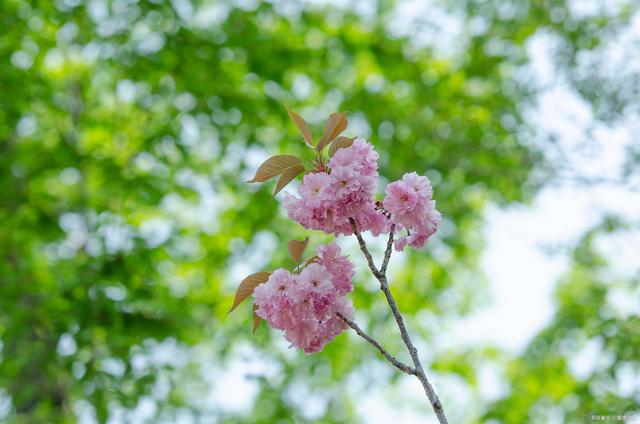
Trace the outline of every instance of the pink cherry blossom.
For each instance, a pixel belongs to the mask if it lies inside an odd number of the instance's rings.
[[[305,176],[298,190],[298,196],[285,194],[284,204],[289,217],[305,227],[335,234],[352,234],[353,230],[349,218],[353,219],[359,231],[369,231],[375,236],[390,231],[391,224],[395,224],[399,232],[406,230],[407,234],[395,239],[394,247],[401,252],[407,245],[417,248],[422,247],[436,231],[441,219],[432,199],[432,189],[428,179],[413,172],[405,174],[402,179],[387,185],[383,205],[375,204],[375,194],[378,182],[377,160],[378,156],[371,145],[364,140],[356,140],[350,147],[339,149],[329,161],[327,166]],[[292,345],[310,353],[319,352],[329,342],[348,327],[338,314],[351,318],[353,314],[353,305],[347,296],[353,289],[352,279],[354,275],[353,265],[334,242],[317,248],[317,258],[297,275],[283,269],[276,270],[265,283],[257,287],[253,293],[258,315],[268,321],[270,326],[284,331],[284,336]]]
[[[311,202],[316,201],[320,203],[324,202],[329,197],[327,191],[331,187],[332,179],[326,172],[314,172],[306,175],[303,179],[303,183],[300,187],[300,194]]]
[[[429,179],[426,177],[420,176],[415,172],[414,172],[404,174],[403,181],[408,187],[412,188],[422,201],[426,201],[431,199],[433,193],[431,185]]]
[[[352,193],[361,191],[361,183],[355,170],[348,167],[341,167],[332,170],[330,177],[332,181],[332,195],[336,200],[349,198]]]
[[[331,274],[327,273],[327,269],[322,265],[315,263],[311,263],[300,273],[298,280],[298,284],[310,292],[321,296],[330,293],[334,288],[331,278]]]
[[[350,148],[338,149],[329,162],[329,169],[337,169],[343,167],[351,168],[356,172],[362,175],[377,177],[377,160],[379,156],[370,143],[363,139],[356,139]]]
[[[348,218],[354,218],[360,231],[370,231],[375,235],[388,231],[389,227],[383,214],[375,208],[375,196],[378,180],[377,163],[378,155],[371,144],[359,138],[350,147],[338,149],[329,162],[325,171],[311,173],[305,176],[298,190],[299,197],[287,194],[283,202],[289,217],[308,229],[322,230],[327,233],[351,235],[353,231]]]
[[[341,249],[337,244],[332,243],[327,245],[319,246],[317,250],[318,259],[318,263],[324,266],[332,276],[333,283],[338,293],[344,295],[352,291],[353,289],[352,279],[354,275],[353,265],[346,257],[341,255]]]
[[[415,248],[419,248],[425,245],[428,239],[436,232],[442,217],[435,207],[435,202],[431,199],[432,189],[428,178],[412,172],[404,175],[402,180],[391,183],[385,189],[386,196],[383,202],[383,206],[390,214],[390,219],[396,226],[399,231],[405,229],[410,234],[399,238],[394,242],[394,246],[397,251],[403,251],[407,244]]]
[[[418,194],[408,184],[402,183],[393,183],[388,185],[385,191],[386,193],[386,197],[384,203],[385,208],[393,213],[397,220],[413,214],[421,200]]]
[[[319,352],[329,341],[349,327],[336,315],[339,313],[349,318],[353,318],[353,305],[346,296],[352,289],[353,265],[341,252],[338,246],[334,243],[317,247],[317,262],[311,263],[296,275],[284,269],[278,269],[271,274],[267,282],[256,287],[253,293],[254,301],[257,306],[256,314],[268,322],[271,327],[284,330],[284,337],[294,345],[308,353]]]

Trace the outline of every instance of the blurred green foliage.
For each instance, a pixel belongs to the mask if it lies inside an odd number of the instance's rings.
[[[249,187],[244,182],[264,157],[274,153],[305,153],[304,144],[286,115],[286,104],[317,126],[331,111],[350,110],[350,135],[367,136],[381,153],[381,174],[392,180],[413,169],[432,178],[445,223],[431,253],[411,253],[395,276],[397,300],[424,344],[432,337],[423,317],[439,323],[473,310],[485,283],[477,268],[482,245],[482,210],[487,203],[527,202],[552,174],[522,117],[522,107],[536,97],[534,90],[514,75],[527,60],[526,41],[540,30],[557,34],[566,50],[559,63],[568,70],[579,51],[592,50],[633,14],[630,7],[607,19],[598,16],[571,21],[564,1],[508,1],[514,13],[503,14],[499,2],[455,1],[447,5],[468,27],[474,18],[486,22],[484,33],[463,32],[465,48],[462,57],[445,57],[406,38],[389,35],[384,26],[396,2],[379,1],[371,18],[335,7],[304,7],[299,2],[250,3],[234,8],[232,2],[148,1],[38,1],[4,0],[0,5],[0,379],[8,423],[132,420],[131,412],[151,403],[150,421],[179,421],[270,423],[314,421],[296,399],[302,394],[322,399],[322,422],[359,422],[348,380],[357,374],[364,384],[394,383],[398,375],[367,372],[380,358],[355,337],[341,336],[321,354],[309,357],[285,348],[279,334],[260,329],[255,337],[250,336],[250,309],[226,317],[238,279],[252,272],[287,265],[285,240],[306,234],[286,219],[271,196],[272,186]],[[593,271],[602,265],[589,252],[588,238],[576,254],[576,268],[558,288],[558,316],[523,356],[508,364],[513,393],[487,410],[485,418],[514,423],[531,421],[533,407],[544,401],[569,411],[578,423],[589,410],[618,412],[633,405],[633,397],[599,396],[571,375],[557,344],[580,343],[616,326],[612,336],[600,336],[617,360],[638,365],[638,320],[605,319],[591,312],[607,291]],[[226,382],[217,377],[237,359],[265,363],[270,372],[256,372],[257,396],[247,412],[221,408],[208,394],[211,388],[224,391]],[[372,333],[394,352],[402,351],[388,313],[363,269],[353,300],[369,319]],[[615,97],[616,86],[599,84],[587,75],[570,82],[608,119],[635,99]],[[440,373],[459,375],[473,387],[475,355],[458,354],[455,359],[432,358]],[[510,362],[490,349],[478,353],[478,361],[494,358]],[[592,377],[607,380],[613,370]]]
[[[626,310],[610,298],[617,296],[630,299],[631,304],[637,303],[640,286],[638,279],[625,276],[615,276],[607,272],[607,262],[596,247],[598,239],[627,230],[628,226],[613,217],[609,217],[586,233],[573,250],[574,266],[558,285],[555,295],[557,313],[546,329],[536,336],[522,356],[509,362],[506,371],[512,384],[509,395],[487,408],[486,418],[496,418],[506,423],[517,423],[531,421],[551,421],[560,417],[563,423],[580,423],[594,415],[630,415],[637,412],[640,389],[637,384],[640,373],[640,316]],[[594,357],[593,370],[572,372],[571,361],[581,352],[590,352]]]

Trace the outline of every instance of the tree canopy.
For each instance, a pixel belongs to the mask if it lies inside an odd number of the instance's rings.
[[[378,354],[355,337],[343,335],[313,357],[294,352],[263,327],[251,336],[250,309],[226,316],[241,276],[287,264],[286,239],[308,233],[287,220],[272,195],[273,185],[250,186],[245,183],[266,156],[306,149],[285,109],[292,107],[318,128],[329,113],[339,110],[349,112],[348,136],[366,136],[381,154],[381,174],[392,181],[410,169],[430,177],[444,224],[428,251],[410,254],[393,273],[391,287],[421,342],[428,347],[435,328],[476,308],[487,281],[478,264],[483,247],[483,210],[489,204],[526,203],[558,173],[558,165],[545,159],[543,138],[523,117],[528,106],[535,104],[540,87],[521,74],[531,59],[527,50],[532,37],[550,33],[557,42],[556,70],[592,108],[598,121],[613,122],[638,107],[638,73],[613,78],[597,71],[581,72],[584,62],[606,57],[606,46],[639,15],[634,1],[581,17],[563,0],[491,2],[472,0],[437,5],[460,21],[459,52],[445,54],[435,46],[389,30],[398,3],[381,0],[368,16],[348,8],[302,2],[112,1],[4,2],[0,6],[0,366],[1,410],[9,423],[132,420],[145,415],[150,422],[188,420],[206,422],[359,422],[356,405],[366,384],[398,385],[398,375],[374,371]],[[541,404],[561,410],[568,422],[582,422],[591,411],[616,414],[637,407],[640,388],[622,395],[606,389],[620,366],[639,372],[640,324],[637,317],[596,312],[611,289],[604,264],[591,242],[601,232],[624,231],[625,225],[612,218],[593,230],[575,248],[573,270],[560,282],[556,294],[558,309],[553,322],[533,340],[524,355],[516,359],[484,346],[473,352],[435,352],[425,363],[444,376],[457,376],[476,391],[476,364],[492,360],[504,366],[512,391],[502,399],[484,406],[472,422],[520,423],[542,418]],[[352,299],[373,333],[391,350],[400,350],[375,285],[360,272]],[[581,381],[569,372],[564,352],[594,339],[614,358],[610,366]],[[254,364],[255,399],[247,391],[218,396],[238,363]],[[247,396],[248,409],[221,405],[219,399]],[[308,411],[300,398],[316,398],[319,412]],[[620,280],[614,283],[637,294],[637,281]],[[628,174],[635,172],[639,155],[629,154]],[[428,415],[427,404],[414,407]],[[311,244],[325,241],[315,234]]]

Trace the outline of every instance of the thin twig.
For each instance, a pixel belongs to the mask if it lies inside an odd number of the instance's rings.
[[[380,270],[380,274],[385,275],[392,251],[393,242],[394,240],[395,224],[392,224],[390,231],[384,256],[384,259]]]
[[[354,218],[348,218],[351,225],[354,233],[358,241],[361,250],[365,256],[368,262],[369,267],[375,277],[378,278],[380,277],[380,273],[377,269],[375,265],[372,257],[361,234],[357,228]]]
[[[386,273],[386,269],[391,253],[391,248],[393,241],[393,226],[388,240],[383,263],[379,272],[376,268],[373,259],[361,235],[357,228],[353,219],[349,218],[354,233],[359,242],[360,248],[367,259],[370,268],[373,274],[380,283],[380,287],[384,294],[391,309],[401,334],[402,339],[409,352],[415,367],[415,375],[421,383],[436,415],[440,424],[447,424],[448,422],[444,413],[443,407],[426,375],[422,366],[416,349],[411,340],[407,330],[402,316],[400,313],[395,300],[389,288]]]
[[[360,336],[372,345],[393,365],[401,371],[408,374],[413,375],[418,375],[415,369],[403,363],[395,358],[390,354],[375,340],[367,334],[353,321],[341,314],[337,313],[338,317],[342,319],[346,323]]]

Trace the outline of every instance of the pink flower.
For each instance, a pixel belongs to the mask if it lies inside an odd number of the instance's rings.
[[[408,241],[408,236],[404,237],[401,237],[395,240],[394,243],[394,247],[396,251],[403,251]]]
[[[431,200],[432,190],[428,177],[420,176],[415,173],[406,173],[400,181],[396,181],[388,185],[385,190],[386,196],[383,202],[383,206],[391,215],[391,222],[396,224],[398,230],[406,229],[410,235],[401,237],[394,242],[394,246],[397,251],[403,251],[407,243],[416,249],[425,245],[429,238],[436,232],[442,216],[435,208],[435,201]]]
[[[332,182],[331,176],[324,172],[308,173],[303,179],[303,182],[299,189],[300,194],[310,202],[314,200],[320,203],[328,200],[327,192]]]
[[[353,290],[352,279],[354,275],[353,264],[344,256],[340,255],[341,251],[340,247],[334,243],[326,245],[320,246],[317,248],[318,262],[326,268],[332,276],[333,284],[338,293],[344,295]]]
[[[289,297],[295,286],[295,276],[283,269],[278,269],[271,274],[267,282],[255,288],[253,294],[256,303],[259,307],[256,313],[261,317],[269,322],[272,327],[281,329],[289,326],[294,318],[289,311],[291,301]]]
[[[351,193],[358,192],[361,188],[360,180],[358,178],[358,174],[353,170],[347,167],[341,167],[333,170],[330,176],[332,184],[332,196],[334,200],[344,199],[350,196]]]
[[[357,223],[360,231],[370,231],[377,235],[389,228],[384,217],[375,207],[375,194],[378,180],[377,163],[378,155],[371,144],[359,138],[350,147],[339,149],[329,161],[327,172],[318,172],[306,175],[298,190],[299,198],[289,195],[285,196],[284,205],[289,217],[308,229],[313,229],[335,234],[352,234],[352,228],[348,218],[353,218]]]
[[[362,175],[377,177],[377,160],[379,156],[370,143],[363,139],[356,139],[351,147],[337,150],[329,162],[329,168],[333,170],[344,167],[352,169]]]
[[[331,278],[331,274],[328,273],[325,267],[316,263],[311,263],[305,268],[299,276],[298,283],[311,293],[321,295],[325,295],[331,292],[334,288]]]
[[[348,327],[336,314],[339,313],[350,318],[353,317],[353,305],[346,296],[352,289],[353,265],[341,252],[339,247],[333,243],[328,245],[319,246],[317,250],[318,263],[310,263],[299,275],[291,274],[288,270],[280,269],[273,272],[267,282],[256,287],[253,293],[254,301],[258,308],[256,313],[267,321],[271,327],[284,330],[284,335],[292,344],[308,353],[320,352],[325,345]]]
[[[309,229],[322,230],[328,234],[353,234],[352,220],[359,232],[370,231],[374,236],[389,232],[392,224],[400,231],[408,233],[394,240],[394,248],[400,252],[408,245],[421,248],[437,230],[441,217],[432,198],[433,193],[429,179],[414,172],[405,174],[401,180],[393,182],[386,187],[382,206],[374,201],[378,182],[377,155],[372,145],[360,138],[349,147],[337,150],[326,166],[318,164],[316,171],[306,175],[298,189],[298,196],[286,194],[283,203],[289,217]],[[275,270],[265,283],[255,288],[253,295],[257,314],[268,322],[271,327],[284,331],[284,336],[291,344],[309,354],[321,351],[325,345],[349,326],[338,315],[352,318],[354,313],[353,305],[347,296],[353,289],[353,265],[334,242],[317,248],[317,258],[303,268],[298,275],[283,269]]]
[[[424,201],[431,199],[433,193],[432,188],[430,182],[427,177],[419,176],[415,171],[410,173],[406,173],[403,177],[403,181],[405,185],[413,189],[418,196]]]
[[[398,182],[388,185],[385,191],[387,195],[384,200],[384,207],[389,211],[393,211],[392,213],[397,216],[405,216],[415,211],[421,199],[416,191],[406,183],[402,182]]]

